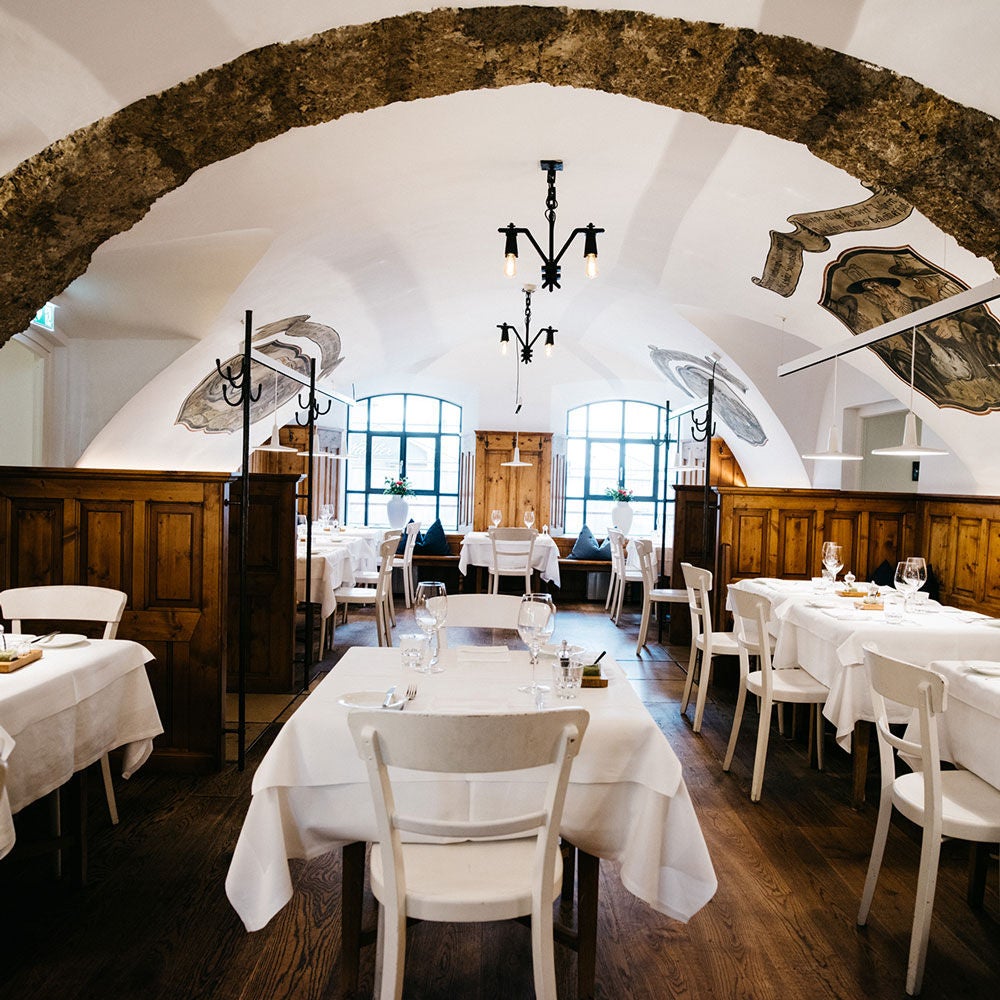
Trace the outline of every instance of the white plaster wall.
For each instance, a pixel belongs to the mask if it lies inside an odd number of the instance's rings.
[[[0,351],[0,465],[31,466],[39,464],[42,445],[42,405],[45,362],[38,354],[12,339]]]

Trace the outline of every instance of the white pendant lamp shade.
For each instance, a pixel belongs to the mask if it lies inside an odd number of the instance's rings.
[[[903,438],[901,445],[872,450],[873,455],[884,456],[917,458],[948,455],[948,451],[944,450],[921,446],[918,441],[915,415],[913,409],[915,360],[915,349],[916,327],[912,331],[910,389],[910,405],[905,418]]]
[[[512,461],[500,463],[502,467],[531,467],[533,463],[521,461],[518,442],[519,442],[519,435],[516,434],[515,439],[515,444]]]
[[[284,446],[280,444],[279,435],[279,430],[277,422],[277,387],[278,375],[274,372],[274,399],[273,422],[271,435],[269,443],[258,447],[256,450],[270,452],[297,452],[296,448],[288,446]]]
[[[802,455],[803,459],[818,461],[860,461],[864,458],[861,454],[846,453],[841,450],[841,441],[839,429],[835,424],[831,424],[828,434],[827,450],[815,453]],[[833,403],[834,419],[836,420],[839,413],[838,404],[838,383],[839,357],[834,356]]]

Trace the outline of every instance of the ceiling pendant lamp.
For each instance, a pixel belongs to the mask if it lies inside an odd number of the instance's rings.
[[[278,372],[274,372],[273,384],[274,388],[274,394],[273,425],[269,443],[258,447],[256,451],[273,452],[296,452],[296,448],[288,446],[284,446],[280,444],[279,435],[279,430],[277,422],[277,410],[278,406],[277,397]]]
[[[902,443],[897,446],[874,449],[871,454],[881,456],[918,458],[947,455],[948,451],[944,450],[921,446],[917,438],[916,419],[913,409],[914,391],[915,349],[916,327],[912,327],[912,334],[910,386],[910,397],[909,408],[905,418]]]
[[[519,432],[515,432],[515,444],[513,452],[513,460],[500,463],[502,467],[515,467],[519,468],[528,467],[532,467],[532,463],[521,461],[519,449]]]
[[[839,411],[838,406],[838,382],[839,356],[834,356],[833,403],[834,421],[829,428],[827,446],[827,450],[811,454],[803,454],[803,459],[818,461],[861,461],[864,457],[860,454],[846,453],[841,450],[841,443],[840,432],[836,422]]]

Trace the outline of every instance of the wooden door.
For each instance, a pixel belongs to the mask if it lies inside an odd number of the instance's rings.
[[[539,530],[548,522],[551,500],[551,433],[520,433],[517,437],[521,461],[532,463],[529,467],[512,467],[501,464],[512,460],[515,444],[515,434],[508,431],[476,431],[477,444],[475,468],[475,513],[473,526],[475,530],[485,530],[489,527],[491,510],[499,508],[503,513],[503,524],[507,526],[522,526],[524,510],[531,509],[535,512],[535,527]]]

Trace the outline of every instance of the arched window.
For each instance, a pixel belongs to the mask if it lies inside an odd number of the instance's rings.
[[[459,406],[439,398],[409,393],[371,396],[348,408],[346,508],[348,523],[380,525],[387,524],[384,489],[386,478],[406,477],[415,493],[407,498],[409,517],[427,526],[439,517],[445,530],[457,530],[461,428],[462,412]]]
[[[606,497],[606,489],[616,487],[633,490],[633,519],[631,534],[648,534],[659,530],[663,488],[667,410],[659,405],[629,400],[613,400],[585,404],[567,411],[566,506],[565,531],[575,534],[586,523],[601,537],[611,523],[611,511],[614,501]]]

